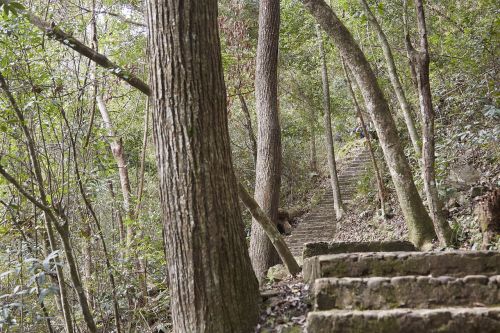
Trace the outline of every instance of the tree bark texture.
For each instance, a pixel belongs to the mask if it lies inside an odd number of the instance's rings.
[[[241,183],[238,184],[239,197],[250,212],[252,216],[261,226],[264,230],[291,275],[296,276],[301,270],[295,259],[289,249],[281,234],[276,227],[276,226],[266,215],[254,199],[249,194]]]
[[[423,139],[422,156],[424,188],[427,200],[427,205],[440,243],[445,246],[450,245],[452,234],[451,228],[442,213],[442,209],[436,184],[435,171],[435,143],[434,128],[435,116],[433,108],[429,74],[429,68],[430,60],[428,48],[427,33],[423,3],[423,0],[416,0],[415,3],[417,15],[417,21],[420,40],[420,50],[416,50],[410,47],[411,59],[416,68],[419,97],[419,101],[423,126],[422,125]]]
[[[350,33],[327,4],[322,0],[302,0],[307,9],[311,12],[321,26],[333,40],[352,72],[359,86],[365,102],[367,110],[371,117],[381,144],[386,162],[391,174],[401,208],[409,230],[409,238],[417,247],[429,248],[435,235],[431,219],[427,213],[413,181],[411,170],[399,139],[395,123],[390,113],[389,107],[372,69],[363,53]]]
[[[238,200],[237,185],[232,164],[227,118],[226,91],[224,82],[217,22],[217,0],[198,1],[148,0],[148,8],[150,75],[153,111],[153,135],[156,151],[160,185],[160,196],[163,212],[173,325],[174,332],[252,332],[258,317],[258,283],[253,272],[246,245],[242,219]]]
[[[261,0],[259,4],[259,27],[256,66],[255,91],[258,126],[257,151],[255,199],[272,222],[277,225],[280,194],[281,174],[281,144],[277,87],[277,71],[280,16],[279,0]],[[262,227],[254,220],[252,224],[250,247],[250,254],[254,270],[259,280],[264,276],[268,268],[279,263],[279,257]]]
[[[381,45],[386,62],[389,76],[391,84],[394,90],[401,108],[406,125],[409,133],[410,139],[416,154],[417,158],[420,158],[421,152],[421,147],[419,137],[407,98],[398,75],[392,51],[390,45],[384,32],[383,31],[381,26],[374,15],[366,1],[367,0],[360,0],[361,3],[368,20],[377,33],[380,45]]]
[[[327,151],[328,165],[330,176],[330,181],[332,189],[334,202],[334,208],[337,220],[341,219],[344,213],[343,203],[342,202],[339,182],[336,167],[333,137],[331,126],[331,114],[330,92],[328,72],[322,34],[319,25],[316,25],[316,30],[318,41],[320,54],[322,79],[323,97],[324,124],[325,130],[325,138]]]

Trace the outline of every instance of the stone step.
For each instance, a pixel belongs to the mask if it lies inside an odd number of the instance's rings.
[[[364,310],[368,309],[375,310],[395,308],[435,308],[439,306],[474,306],[479,304],[489,306],[500,304],[500,276],[471,275],[461,278],[457,278],[446,276],[435,277],[425,276],[379,277],[363,278],[327,278],[317,279],[314,284],[314,310],[349,309]]]
[[[445,252],[378,252],[356,253],[323,255],[307,258],[304,262],[304,280],[311,284],[316,278],[329,277],[356,277],[422,275],[430,275],[437,276],[444,275],[455,276],[478,275],[498,275],[500,268],[500,252],[496,251],[447,251]]]
[[[331,224],[325,225],[317,224],[319,225],[315,225],[305,226],[299,229],[296,229],[292,231],[292,235],[305,234],[312,232],[334,233],[335,229]]]
[[[473,333],[500,333],[500,307],[488,308],[451,308],[429,309],[401,309],[361,311],[337,310],[309,312],[306,327],[308,333],[359,333],[363,332],[376,333]]]
[[[404,251],[417,251],[413,244],[407,241],[380,241],[376,242],[330,242],[332,243],[324,242],[315,242],[306,244],[306,248],[304,254],[304,258],[307,258],[320,255],[361,252],[381,252]]]

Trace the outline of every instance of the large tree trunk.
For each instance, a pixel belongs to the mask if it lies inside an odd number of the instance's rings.
[[[415,50],[408,39],[408,43],[411,59],[416,69],[420,108],[423,125],[423,155],[423,170],[424,190],[427,199],[427,203],[440,243],[445,246],[450,245],[452,234],[451,228],[442,213],[436,184],[435,173],[435,148],[434,125],[434,112],[432,102],[432,95],[430,87],[429,68],[430,61],[427,38],[427,34],[423,4],[423,0],[416,0],[415,3],[417,14],[418,29],[420,37],[420,50]]]
[[[350,33],[327,4],[322,0],[301,0],[334,42],[350,68],[361,90],[366,106],[376,130],[396,190],[400,205],[408,227],[410,240],[418,247],[429,248],[435,235],[431,219],[427,213],[414,183],[410,167],[400,142],[394,120],[391,115],[388,104],[373,72],[365,56]]]
[[[421,152],[421,146],[415,124],[407,98],[398,75],[392,51],[386,36],[379,23],[367,4],[366,0],[360,0],[368,20],[377,33],[380,45],[381,45],[386,62],[390,80],[396,95],[402,111],[409,134],[411,142],[415,151],[417,158],[420,158]]]
[[[334,202],[334,208],[337,220],[341,219],[344,213],[344,212],[336,166],[333,137],[331,126],[331,118],[330,111],[331,111],[329,82],[327,66],[322,34],[319,25],[317,25],[316,29],[319,47],[321,62],[321,66],[323,94],[323,103],[324,119],[325,135],[328,163],[328,167],[330,175],[330,181],[332,189]]]
[[[177,1],[149,0],[148,5],[150,72],[153,112],[153,134],[156,150],[160,184],[160,197],[163,211],[166,251],[171,292],[171,306],[174,332],[252,332],[258,317],[258,284],[252,269],[246,245],[242,218],[238,201],[237,185],[232,164],[227,118],[226,91],[224,82],[217,22],[217,0],[202,1],[194,0]]]
[[[342,63],[349,93],[353,102],[358,117],[359,117],[366,142],[368,147],[374,170],[376,178],[378,193],[382,215],[385,219],[385,192],[384,185],[381,172],[376,159],[370,136],[365,123],[361,108],[358,103],[352,84],[345,61],[342,58]]]
[[[257,154],[256,172],[255,199],[269,218],[276,224],[277,222],[280,195],[281,173],[281,144],[277,88],[277,72],[279,31],[280,17],[279,0],[261,0],[259,4],[259,29],[256,64],[255,92],[258,123]],[[262,227],[254,219],[252,226],[250,249],[250,254],[254,270],[259,280],[263,278],[268,268],[279,263],[279,257]]]

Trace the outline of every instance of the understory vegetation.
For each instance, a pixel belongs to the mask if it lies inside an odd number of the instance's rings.
[[[239,200],[239,212],[222,213],[216,200],[237,202],[237,181],[253,192],[264,171],[256,172],[263,151],[256,94],[256,59],[259,31],[259,0],[219,0],[217,21],[225,86],[208,97],[200,93],[209,103],[199,107],[186,91],[198,85],[149,83],[153,92],[148,95],[129,82],[153,82],[152,32],[148,32],[147,4],[160,1],[122,0],[0,1],[0,283],[0,332],[181,332],[171,308],[190,307],[176,298],[185,291],[178,280],[185,272],[176,273],[171,248],[186,249],[212,237],[233,245],[244,230],[245,259],[231,258],[243,268],[255,264],[252,241],[252,215]],[[359,152],[368,148],[346,79],[354,80],[353,91],[371,135],[385,190],[385,207],[380,206],[376,174],[370,166],[355,186],[356,194],[338,223],[335,241],[362,241],[408,239],[409,231],[370,111],[365,106],[363,95],[337,47],[326,33],[317,33],[317,21],[300,0],[278,0],[280,13],[277,87],[280,144],[279,209],[289,215],[290,232],[331,188],[331,174],[325,137],[322,59],[318,46],[321,38],[328,70],[330,111],[337,171],[340,175]],[[475,209],[480,199],[500,186],[500,141],[499,64],[500,10],[495,0],[441,0],[425,2],[430,62],[430,83],[435,119],[435,183],[446,225],[452,229],[452,239],[448,245],[434,239],[434,248],[484,249],[482,232]],[[331,0],[329,5],[353,36],[369,62],[390,109],[420,197],[427,203],[420,151],[414,150],[402,110],[390,79],[382,46],[359,1]],[[413,2],[409,1],[409,15],[404,15],[403,1],[371,0],[367,2],[386,35],[393,52],[395,65],[420,136],[425,122],[419,106],[419,87],[412,74],[403,28],[406,16],[409,36],[417,46],[419,33]],[[160,121],[151,110],[174,99],[159,95],[159,89],[176,90],[192,109],[208,110],[226,104],[225,113],[212,113],[221,137],[200,130],[206,117],[174,112]],[[199,263],[185,269],[199,278],[209,263],[198,261],[220,249],[212,245],[187,253],[184,259]],[[224,142],[226,126],[229,134],[231,160],[219,152],[209,151],[211,142]],[[106,67],[80,52],[79,42],[113,63]],[[232,219],[237,227],[224,223],[230,235],[216,232],[221,225],[211,222],[196,224],[203,218]],[[164,229],[165,224],[172,220],[186,222],[185,228]],[[200,231],[204,236],[172,241],[175,236]],[[210,187],[227,172],[228,188]],[[294,289],[305,288],[301,285],[281,286],[297,302]],[[270,196],[257,202],[271,216]],[[190,176],[206,175],[183,187],[175,187]],[[500,251],[500,238],[494,237],[486,248]],[[198,200],[212,188],[220,189],[207,202]],[[224,159],[216,175],[208,165]],[[160,142],[174,142],[162,156]],[[221,283],[232,279],[221,268]],[[174,73],[173,68],[158,68],[158,73]],[[182,134],[167,136],[162,127]],[[179,210],[165,208],[166,201],[178,206]],[[182,209],[201,213],[200,217],[184,213]],[[218,67],[199,62],[199,68]],[[193,46],[192,52],[203,52],[202,47]],[[180,155],[187,158],[175,165]],[[208,75],[216,87],[219,81]],[[60,38],[57,29],[68,35]]]

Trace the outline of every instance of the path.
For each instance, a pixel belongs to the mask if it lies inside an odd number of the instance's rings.
[[[290,236],[285,239],[291,251],[294,256],[301,256],[304,243],[313,242],[332,241],[335,230],[335,215],[333,201],[333,192],[329,186],[321,201],[317,205],[292,232]],[[370,165],[370,156],[368,151],[364,149],[356,156],[351,160],[347,162],[347,166],[339,175],[339,181],[341,192],[341,197],[345,205],[353,200],[356,194],[356,190],[357,182],[360,177]]]

